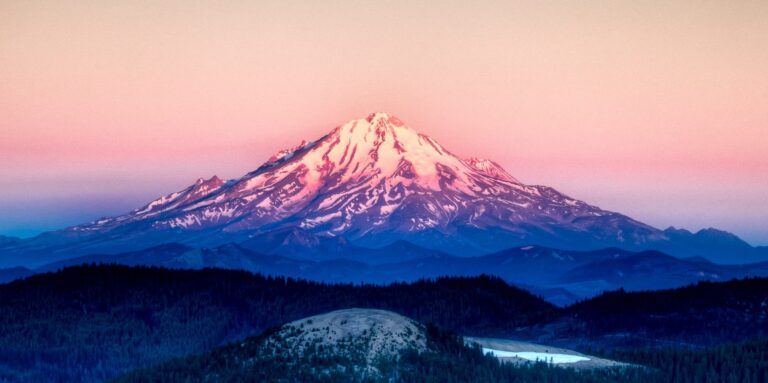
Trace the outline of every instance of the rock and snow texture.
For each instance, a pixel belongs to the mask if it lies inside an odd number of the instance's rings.
[[[141,208],[137,209],[126,215],[112,218],[104,218],[96,221],[89,225],[74,227],[75,230],[89,231],[90,230],[102,230],[106,228],[110,228],[131,222],[152,219],[152,217],[157,217],[165,213],[172,212],[176,209],[186,207],[193,202],[200,200],[222,188],[225,182],[216,176],[211,177],[213,178],[207,179],[199,178],[194,184],[181,191],[169,194],[161,197],[153,201]]]
[[[519,183],[519,181],[513,177],[508,173],[498,164],[490,160],[474,157],[469,157],[471,158],[465,159],[465,163],[474,169],[484,173],[494,178],[511,182]]]
[[[405,240],[436,249],[478,254],[511,246],[528,244],[557,245],[573,248],[614,245],[635,245],[663,238],[664,234],[658,230],[619,214],[605,211],[564,195],[548,187],[524,185],[493,161],[478,158],[460,159],[434,140],[409,128],[398,118],[385,113],[374,113],[365,118],[349,121],[319,139],[279,152],[259,168],[239,179],[224,182],[216,177],[198,182],[184,190],[160,198],[124,216],[100,220],[70,229],[82,233],[170,231],[181,237],[186,234],[200,238],[203,231],[209,231],[209,238],[248,238],[277,229],[296,228],[321,237],[341,237],[364,246],[382,246],[398,240]],[[195,244],[182,238],[181,242]]]
[[[362,352],[369,364],[379,357],[397,357],[401,351],[408,349],[423,351],[427,350],[426,339],[423,326],[410,319],[390,311],[374,309],[361,309],[355,308],[335,311],[298,320],[282,326],[271,338],[280,340],[280,344],[288,352],[300,355],[318,346],[343,352],[345,348],[355,348],[347,351]]]

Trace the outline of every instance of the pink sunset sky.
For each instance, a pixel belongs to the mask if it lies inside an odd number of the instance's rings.
[[[673,225],[694,230],[710,226],[732,231],[755,245],[768,243],[768,1],[268,1],[7,1],[0,4],[0,234],[25,236],[131,210],[160,195],[183,188],[199,177],[235,178],[256,168],[276,151],[322,135],[341,123],[380,110],[396,115],[412,128],[431,136],[458,155],[492,158],[525,183],[550,185],[571,196],[662,228]]]

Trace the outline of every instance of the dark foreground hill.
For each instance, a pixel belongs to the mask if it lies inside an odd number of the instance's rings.
[[[618,368],[577,372],[544,364],[516,365],[501,362],[491,356],[484,355],[480,349],[467,347],[460,337],[441,330],[434,326],[421,324],[389,311],[362,309],[336,311],[299,320],[260,335],[200,355],[176,359],[150,368],[137,370],[118,378],[116,382],[261,382],[525,382],[553,381],[562,383],[577,382],[647,382],[656,377],[654,373],[636,368]]]
[[[115,382],[241,382],[264,381],[297,382],[555,382],[563,383],[578,382],[668,383],[685,382],[768,382],[768,342],[762,341],[723,345],[707,349],[681,349],[614,351],[610,357],[630,362],[613,367],[585,369],[562,368],[544,363],[504,363],[476,348],[469,347],[457,336],[430,325],[425,326],[395,313],[379,310],[353,309],[337,311],[299,320],[257,336],[200,355],[175,359],[150,368],[137,370],[120,377]]]
[[[562,310],[525,291],[508,285],[500,279],[489,277],[446,278],[382,286],[317,283],[220,269],[186,270],[102,265],[71,267],[55,273],[41,274],[0,286],[0,381],[45,382],[93,382],[106,380],[138,367],[146,367],[172,358],[201,353],[304,317],[352,307],[384,309],[461,334],[502,338],[514,337],[546,344],[568,343],[580,347],[678,346],[695,347],[752,340],[768,334],[768,279],[752,279],[718,283],[704,283],[680,289],[645,293],[612,292]]]
[[[554,318],[558,312],[557,308],[526,292],[491,277],[449,278],[383,286],[332,285],[281,278],[271,278],[240,271],[210,269],[193,271],[121,266],[78,266],[50,274],[42,274],[0,286],[0,381],[101,381],[136,367],[147,366],[173,357],[203,352],[215,347],[303,317],[343,308],[358,307],[388,309],[426,323],[434,323],[461,333],[488,335]]]

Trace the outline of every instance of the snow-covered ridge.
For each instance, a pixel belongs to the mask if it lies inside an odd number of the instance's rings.
[[[300,144],[294,147],[289,148],[280,150],[268,159],[267,163],[271,163],[279,161],[284,161],[289,159],[298,151],[307,147],[313,143],[305,140],[302,140]]]
[[[89,225],[74,227],[77,229],[86,231],[99,229],[101,227],[110,227],[117,224],[131,222],[157,216],[164,212],[178,208],[182,208],[195,201],[202,199],[210,194],[219,190],[225,185],[225,182],[215,175],[209,179],[200,178],[192,185],[181,191],[172,193],[158,198],[141,208],[135,210],[127,215],[113,218],[104,218],[94,221]]]
[[[519,181],[512,176],[498,164],[496,162],[486,159],[475,157],[471,157],[464,160],[466,164],[474,169],[484,173],[492,177],[511,182],[519,183]]]

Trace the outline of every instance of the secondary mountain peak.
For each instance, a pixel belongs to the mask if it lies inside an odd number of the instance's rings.
[[[213,188],[217,188],[223,185],[224,181],[219,178],[219,177],[215,175],[208,179],[202,178],[202,177],[197,180],[195,184],[200,187],[204,188],[208,187]]]
[[[311,144],[311,143],[303,139],[300,144],[293,147],[280,150],[268,159],[267,164],[289,159],[298,151],[302,149]]]
[[[471,157],[464,160],[471,167],[488,175],[493,177],[511,182],[519,183],[519,181],[512,176],[502,167],[497,163],[491,160],[475,157]]]

